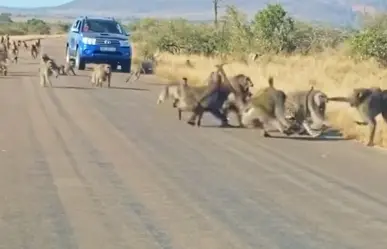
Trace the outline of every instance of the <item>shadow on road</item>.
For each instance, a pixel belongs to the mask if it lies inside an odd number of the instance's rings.
[[[53,88],[62,89],[69,89],[84,90],[93,90],[96,88],[87,87],[71,86],[53,86]]]
[[[126,87],[119,87],[111,86],[110,89],[126,90],[141,91],[151,91],[148,89],[142,88]]]
[[[320,136],[315,138],[308,136],[282,136],[284,135],[278,136],[271,136],[271,138],[286,139],[298,140],[311,141],[343,141],[352,140],[351,138],[347,138],[343,137],[341,132],[339,130],[335,129],[328,129]]]
[[[12,76],[27,77],[37,77],[39,76],[38,73],[39,75],[38,70],[36,73],[28,72],[10,72],[9,71],[8,76]]]

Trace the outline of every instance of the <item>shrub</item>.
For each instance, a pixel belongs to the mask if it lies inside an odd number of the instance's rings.
[[[337,48],[341,43],[347,39],[351,32],[347,30],[314,25],[298,21],[291,17],[287,13],[280,4],[269,4],[266,8],[256,13],[252,21],[248,20],[247,16],[234,6],[227,6],[225,14],[220,19],[216,28],[212,22],[204,23],[193,23],[183,19],[158,20],[149,18],[137,21],[129,26],[133,36],[133,41],[137,43],[147,42],[147,49],[164,51],[174,54],[191,54],[211,56],[222,55],[230,56],[244,61],[249,53],[256,53],[262,55],[266,53],[298,53],[307,54],[313,52],[320,52],[327,48]]]
[[[350,40],[350,48],[352,53],[356,58],[363,59],[373,58],[385,66],[387,63],[387,15],[383,14],[370,19],[366,19],[364,25],[363,29],[354,35]]]

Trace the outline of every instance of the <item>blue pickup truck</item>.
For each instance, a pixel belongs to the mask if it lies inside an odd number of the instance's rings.
[[[76,19],[70,28],[66,45],[66,62],[74,62],[76,70],[84,70],[87,63],[105,63],[110,64],[113,70],[117,70],[119,65],[122,72],[131,72],[132,52],[131,44],[129,42],[129,35],[119,23],[114,18],[106,17],[93,17],[81,16]]]

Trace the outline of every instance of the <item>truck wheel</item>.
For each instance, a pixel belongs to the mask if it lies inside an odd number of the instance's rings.
[[[110,64],[111,68],[112,71],[116,71],[118,66],[118,64],[116,63],[112,63]]]
[[[80,55],[79,50],[77,50],[76,55],[75,64],[75,68],[76,66],[77,70],[85,70],[86,65],[85,61],[81,59]]]

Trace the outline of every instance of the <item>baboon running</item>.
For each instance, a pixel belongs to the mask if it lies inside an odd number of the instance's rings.
[[[209,112],[222,121],[222,126],[228,126],[227,114],[229,110],[238,112],[241,108],[241,103],[244,96],[234,90],[226,81],[222,83],[222,77],[227,79],[228,78],[221,75],[226,73],[219,72],[221,65],[217,65],[219,71],[211,73],[209,78],[206,80],[210,81],[208,84],[216,87],[211,88],[207,85],[201,86],[189,86],[187,82],[187,78],[183,78],[179,84],[172,84],[164,87],[164,88],[160,94],[157,103],[159,104],[171,97],[173,98],[173,107],[178,108],[179,120],[181,120],[181,112],[191,112],[192,115],[188,122],[191,126],[195,124],[200,126],[202,117],[205,112]]]
[[[6,45],[1,43],[0,46],[0,70],[3,76],[6,76],[7,74],[8,69],[7,66],[8,54],[8,50]]]
[[[48,85],[52,87],[52,84],[50,80],[50,77],[54,74],[57,79],[59,75],[59,68],[53,59],[50,58],[47,54],[43,54],[41,57],[40,67],[39,70],[40,80],[40,84],[42,87],[46,87]]]
[[[323,131],[324,125],[327,126],[327,122],[325,118],[326,106],[328,99],[327,95],[324,93],[311,87],[310,90],[299,91],[295,91],[287,93],[287,97],[285,103],[285,114],[286,118],[295,122],[301,128],[299,132],[302,133],[305,131],[312,137],[317,137],[321,135]]]
[[[286,95],[283,91],[275,89],[273,83],[273,78],[269,76],[268,84],[269,82],[269,86],[263,89],[256,94],[251,100],[250,104],[243,113],[242,120],[243,124],[246,126],[253,124],[258,128],[262,130],[262,135],[265,137],[270,137],[267,128],[268,125],[272,125],[282,133],[288,135],[294,134],[293,128],[290,123],[285,117],[284,108],[286,99]]]
[[[74,76],[76,75],[73,67],[72,64],[67,62],[67,63],[63,64],[65,65],[60,65],[59,67],[59,71],[61,75],[70,75],[70,71]]]
[[[206,90],[207,86],[188,86],[188,80],[185,76],[179,83],[173,83],[165,86],[158,97],[157,104],[160,104],[171,97],[173,101],[172,107],[177,108],[178,114],[178,119],[181,120],[182,118],[182,112],[193,112],[196,105],[197,105],[197,101],[198,95],[202,94]],[[198,126],[200,126],[200,119],[197,123]]]
[[[107,81],[108,85],[109,89],[110,88],[112,72],[111,67],[109,64],[97,64],[93,69],[91,76],[91,81],[92,85],[98,87],[102,87],[103,83],[103,82]]]
[[[23,41],[23,45],[26,51],[27,49],[28,51],[28,47],[29,48],[27,43],[25,42],[27,41]]]
[[[369,125],[369,135],[367,143],[367,146],[373,146],[376,127],[376,115],[377,117],[380,113],[387,124],[387,90],[382,90],[378,87],[373,88],[355,88],[351,94],[347,97],[337,97],[327,98],[331,101],[336,101],[345,102],[349,103],[351,107],[355,108],[358,112],[363,120],[354,122],[358,125]]]
[[[31,44],[30,53],[33,59],[36,59],[38,55],[38,50],[35,44]]]
[[[145,71],[143,67],[141,66],[143,65],[139,65],[137,69],[136,70],[131,72],[129,76],[126,80],[125,82],[127,83],[130,82],[131,79],[134,75],[135,77],[134,81],[137,81],[140,77],[142,72],[143,73],[145,74]]]
[[[14,63],[17,63],[18,61],[18,57],[19,51],[16,45],[13,45],[11,49],[11,56],[10,60]]]

